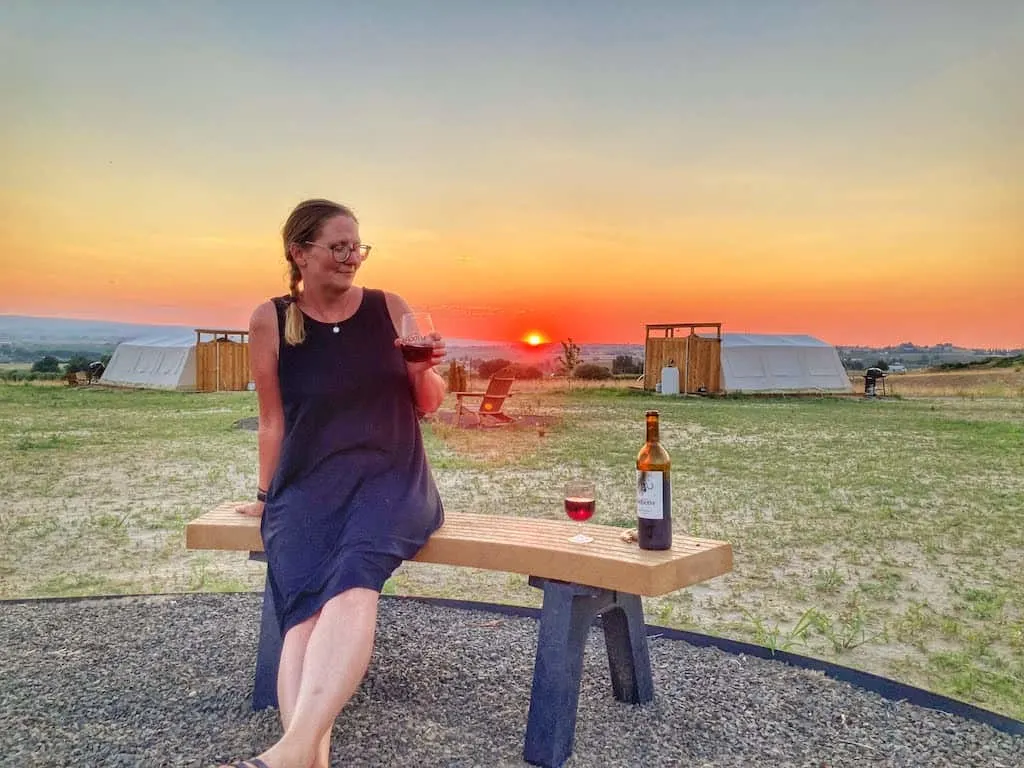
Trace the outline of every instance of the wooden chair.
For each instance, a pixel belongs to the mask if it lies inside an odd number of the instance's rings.
[[[483,426],[489,425],[494,426],[511,424],[515,419],[502,411],[504,401],[510,396],[510,391],[515,377],[505,369],[494,374],[489,381],[486,391],[482,392],[462,391],[453,392],[457,397],[456,408],[457,424],[461,426],[463,417],[471,415],[476,417],[477,423]],[[467,407],[466,400],[470,400],[481,397],[480,406],[475,410]]]

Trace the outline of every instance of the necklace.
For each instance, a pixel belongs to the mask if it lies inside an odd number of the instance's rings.
[[[326,325],[331,325],[333,334],[340,334],[340,324],[345,321],[345,319],[334,322],[323,320],[317,322],[322,322]],[[312,309],[315,315],[322,318],[326,316],[326,313],[316,308],[309,306],[307,301],[307,309]]]

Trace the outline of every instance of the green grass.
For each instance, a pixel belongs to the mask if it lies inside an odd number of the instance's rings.
[[[1024,462],[1024,401],[1017,399],[664,398],[611,387],[527,393],[510,402],[509,411],[552,416],[545,430],[516,425],[509,429],[461,430],[441,423],[425,424],[425,441],[447,509],[562,519],[561,486],[575,472],[593,476],[598,488],[597,523],[633,526],[633,462],[643,438],[643,412],[660,409],[663,441],[673,457],[673,516],[678,531],[732,542],[736,562],[732,574],[644,604],[651,622],[718,634],[833,660],[942,692],[1020,718],[1024,717]],[[261,589],[264,569],[238,553],[186,552],[182,532],[187,521],[220,501],[251,496],[256,480],[255,433],[234,428],[235,421],[257,413],[252,393],[205,395],[0,384],[0,494],[0,597]],[[387,584],[387,593],[432,595],[537,605],[540,596],[521,576],[408,563]]]

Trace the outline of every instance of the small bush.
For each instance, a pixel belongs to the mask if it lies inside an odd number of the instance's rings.
[[[574,377],[587,380],[601,380],[611,378],[612,374],[610,370],[600,365],[589,363],[577,365],[574,371]]]
[[[534,366],[527,366],[515,363],[509,366],[509,369],[516,379],[531,380],[535,380],[543,378],[543,374],[540,369]]]
[[[499,358],[495,359],[484,360],[480,363],[477,370],[478,375],[482,378],[489,378],[498,371],[509,366],[511,361]]]
[[[31,371],[37,373],[58,373],[60,370],[60,364],[56,357],[48,355],[35,362],[32,366]]]

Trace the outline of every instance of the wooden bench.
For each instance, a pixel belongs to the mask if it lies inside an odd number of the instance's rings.
[[[532,764],[554,768],[563,764],[572,753],[584,649],[594,617],[601,615],[615,699],[636,704],[653,700],[653,686],[641,597],[662,595],[724,574],[732,570],[732,548],[725,542],[675,535],[671,551],[646,551],[623,539],[621,527],[587,525],[593,543],[572,545],[567,539],[577,531],[575,522],[448,512],[445,523],[416,555],[415,561],[519,573],[530,577],[530,584],[544,591],[523,758]],[[236,503],[225,503],[191,522],[186,529],[187,549],[248,551],[251,559],[264,559],[258,519],[235,513]],[[254,710],[276,705],[276,677],[281,641],[269,585],[265,588],[253,700]]]

